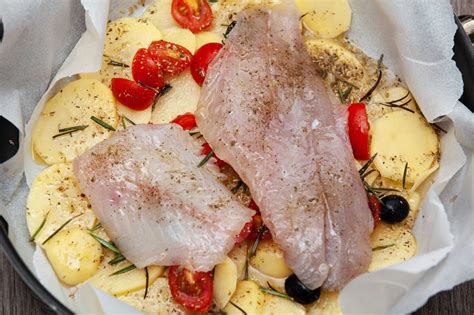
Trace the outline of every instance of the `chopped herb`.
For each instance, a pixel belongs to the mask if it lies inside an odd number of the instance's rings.
[[[102,228],[102,227],[101,223],[98,223],[87,231],[92,232],[93,232],[101,228]]]
[[[52,138],[55,139],[58,137],[65,135],[71,135],[72,137],[72,133],[86,129],[89,126],[87,125],[79,125],[81,126],[67,127],[69,128],[59,129],[59,133],[53,136]]]
[[[243,182],[242,180],[239,180],[234,188],[231,189],[231,191],[233,194],[237,193],[241,186],[242,186]]]
[[[217,0],[208,0],[208,2],[212,3],[216,3],[219,1]]]
[[[45,216],[43,220],[40,225],[33,234],[30,239],[30,242],[34,241],[36,236],[37,236],[44,226],[48,216],[49,215],[49,211],[48,211]]]
[[[146,299],[148,293],[149,285],[149,276],[148,269],[149,268],[145,267],[145,272],[146,282],[145,291],[143,299]]]
[[[263,292],[267,294],[268,294],[283,298],[293,301],[293,298],[289,296],[286,294],[280,292],[273,289],[266,288],[260,287],[259,289]]]
[[[109,65],[122,67],[127,68],[131,67],[130,66],[124,63],[113,60],[108,56],[106,55],[103,56],[108,59],[108,60],[107,64]]]
[[[408,166],[408,162],[406,162],[405,165],[403,174],[402,185],[403,189],[405,189],[406,181]]]
[[[113,259],[108,262],[108,264],[113,265],[114,265],[121,262],[125,260],[125,257],[123,255],[119,254],[117,254]]]
[[[232,21],[227,27],[227,28],[224,34],[224,38],[227,38],[231,31],[232,31],[236,24],[236,21]]]
[[[212,149],[211,152],[208,153],[198,165],[197,167],[199,168],[205,165],[213,155],[214,153],[214,149]]]
[[[229,301],[229,303],[240,311],[245,315],[247,315],[247,312],[244,310],[239,306],[233,302],[231,301]]]
[[[381,81],[383,72],[382,71],[381,69],[378,69],[378,77],[376,82],[369,90],[359,101],[360,102],[361,102],[370,97],[375,90],[378,86]]]
[[[124,115],[121,117],[124,119],[129,123],[133,125],[135,125],[137,124],[130,119]]]
[[[395,246],[395,244],[390,244],[388,245],[378,246],[374,248],[372,248],[372,251],[377,251],[381,250]]]
[[[65,222],[55,231],[47,238],[43,241],[42,245],[46,244],[46,243],[58,233],[68,224],[74,219],[82,215],[82,213],[81,213],[69,219]]]
[[[373,162],[377,155],[377,153],[375,153],[362,167],[359,171],[359,173],[362,177],[363,176],[369,167]]]
[[[136,266],[132,264],[133,265],[130,265],[119,270],[109,275],[110,276],[112,276],[122,274],[133,270],[136,269]]]
[[[89,233],[92,237],[98,241],[101,245],[107,248],[117,254],[121,254],[118,248],[111,242],[107,241],[104,239],[92,233]]]
[[[448,133],[448,132],[437,124],[435,123],[430,124],[436,129],[446,134]]]
[[[116,131],[117,130],[102,120],[94,116],[92,116],[89,118],[99,125],[107,129],[112,131]]]

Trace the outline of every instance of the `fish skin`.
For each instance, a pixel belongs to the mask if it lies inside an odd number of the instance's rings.
[[[245,10],[240,14],[236,25],[226,40],[225,45],[209,67],[196,114],[197,122],[200,131],[219,157],[231,165],[248,186],[276,243],[282,248],[288,265],[310,290],[320,287],[331,290],[340,289],[354,277],[366,271],[371,260],[370,234],[373,228],[373,222],[365,191],[353,161],[353,157],[346,130],[346,111],[339,105],[332,104],[323,81],[319,76],[306,51],[300,29],[299,14],[294,6],[286,4],[272,7],[259,7]]]
[[[231,193],[217,178],[214,173],[216,168],[211,161],[199,169],[197,166],[203,158],[200,145],[179,126],[174,124],[162,125],[137,125],[115,133],[111,138],[99,143],[74,161],[74,172],[82,192],[89,198],[93,211],[111,239],[117,246],[125,257],[139,268],[151,265],[180,265],[196,271],[210,271],[217,264],[223,261],[235,243],[235,239],[246,222],[250,221],[254,212],[238,202]]]

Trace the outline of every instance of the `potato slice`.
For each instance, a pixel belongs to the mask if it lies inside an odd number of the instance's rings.
[[[239,244],[236,244],[232,250],[228,253],[229,258],[234,262],[237,268],[237,273],[239,280],[242,280],[244,276],[244,271],[246,263],[247,257],[247,242],[243,242]]]
[[[237,268],[234,262],[227,256],[223,263],[217,265],[214,270],[213,287],[213,298],[216,305],[217,309],[223,309],[227,304],[231,298],[236,289],[238,277],[237,276]]]
[[[67,230],[62,230],[47,242],[44,247],[47,256],[58,278],[65,284],[73,286],[85,281],[95,274],[98,269],[102,256],[102,250],[101,245],[84,230],[76,229],[71,229]]]
[[[231,299],[232,303],[238,306],[248,314],[257,315],[262,314],[263,308],[265,301],[265,297],[263,293],[259,288],[255,282],[246,280],[245,281],[241,281],[237,284],[237,288]],[[242,313],[239,309],[230,303],[228,303],[224,310],[228,315],[241,315]]]
[[[250,258],[249,263],[254,267],[263,273],[271,277],[278,278],[285,278],[289,276],[293,273],[290,268],[286,264],[282,251],[277,244],[270,240],[260,241],[257,250],[254,256]]]
[[[124,295],[119,296],[118,299],[134,307],[145,314],[172,314],[181,315],[187,314],[186,310],[180,305],[176,303],[172,297],[168,283],[168,279],[160,277],[153,282],[149,287],[146,299],[144,297],[145,289],[137,291]]]
[[[87,79],[95,79],[100,81],[108,87],[111,88],[111,82],[112,78],[125,78],[131,80],[133,80],[131,69],[132,60],[126,63],[125,63],[128,67],[117,66],[109,63],[112,59],[103,56],[101,68],[98,72],[84,73],[80,74],[80,78]]]
[[[171,14],[171,6],[172,0],[155,0],[154,4],[150,5],[144,13],[141,19],[148,21],[154,25],[157,29],[161,30],[174,27],[180,27],[175,21]]]
[[[32,237],[36,232],[35,241],[39,246],[64,223],[77,215],[82,214],[70,222],[65,228],[69,229],[73,228],[86,229],[92,227],[96,219],[91,209],[91,207],[86,197],[81,193],[70,163],[60,163],[49,167],[42,171],[33,181],[27,200],[27,211],[26,218],[29,231]]]
[[[282,314],[293,315],[305,315],[306,311],[304,307],[297,303],[284,298],[266,294],[265,297],[265,303],[262,311],[262,315],[278,315]]]
[[[372,261],[369,267],[369,271],[373,271],[391,265],[405,261],[412,257],[416,254],[417,246],[415,237],[411,234],[410,230],[402,225],[396,224],[387,224],[383,222],[376,225],[371,237],[372,243]]]
[[[223,38],[222,36],[214,32],[201,32],[196,34],[196,50],[208,43],[221,43],[221,42]]]
[[[251,265],[249,265],[248,268],[248,277],[251,281],[252,280],[262,287],[269,287],[268,285],[269,283],[272,287],[281,292],[285,292],[285,282],[286,278],[279,278],[271,277],[263,273],[262,272]]]
[[[48,164],[52,164],[71,161],[82,153],[96,144],[110,137],[111,131],[97,124],[90,119],[91,116],[96,116],[110,125],[116,127],[118,120],[114,98],[110,90],[100,82],[95,80],[79,79],[68,84],[47,102],[34,128],[32,142],[33,148],[40,158]],[[89,125],[85,129],[77,131],[70,135],[68,134],[52,138],[60,133],[58,129],[72,127],[81,125]]]
[[[106,249],[103,261],[99,267],[98,271],[90,280],[91,284],[111,295],[118,296],[144,289],[146,285],[146,276],[145,269],[135,269],[124,273],[111,276],[111,274],[131,265],[127,260],[111,266],[108,262],[114,258],[116,254]],[[158,266],[148,266],[149,282],[149,286],[164,272],[164,267]]]
[[[163,38],[166,41],[177,44],[184,47],[189,50],[193,55],[196,49],[196,37],[190,30],[181,28],[173,27],[175,28],[170,28],[162,30]]]
[[[125,17],[108,23],[104,46],[104,56],[111,58],[115,61],[124,63],[130,65],[137,50],[141,48],[147,48],[152,41],[163,39],[159,30],[151,23],[143,19]]]
[[[307,315],[342,315],[338,300],[339,296],[339,292],[334,292],[322,291],[320,297],[317,302],[314,303],[307,307]]]
[[[151,119],[152,123],[168,123],[174,119],[179,115],[189,112],[193,113],[195,112],[200,95],[200,88],[193,79],[189,69],[178,76],[170,79],[169,83],[172,88],[164,95],[157,100]]]
[[[328,39],[310,39],[305,42],[309,53],[315,60],[317,66],[325,73],[330,73],[336,77],[343,79],[354,84],[357,84],[364,79],[364,69],[359,61],[353,53],[335,41]]]
[[[371,155],[377,154],[374,164],[382,176],[401,182],[404,174],[405,164],[408,163],[406,182],[413,183],[421,175],[436,164],[439,152],[439,142],[436,133],[433,129],[426,121],[424,117],[416,113],[407,112],[402,110],[386,114],[372,125]]]
[[[352,10],[347,0],[296,0],[296,3],[303,17],[302,20],[304,26],[310,31],[320,38],[335,38],[348,30],[351,23]]]

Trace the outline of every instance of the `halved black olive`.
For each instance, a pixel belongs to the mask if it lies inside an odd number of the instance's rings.
[[[410,210],[409,205],[407,201],[404,197],[397,195],[389,195],[382,198],[382,207],[380,215],[380,218],[384,221],[388,223],[397,223],[403,221],[408,215]]]
[[[297,302],[301,304],[309,304],[314,302],[318,300],[320,296],[320,288],[313,290],[308,289],[294,274],[286,279],[285,284],[285,289],[287,294],[291,297]]]

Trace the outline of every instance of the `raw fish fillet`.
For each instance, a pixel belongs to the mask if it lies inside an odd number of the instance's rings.
[[[199,129],[219,157],[231,165],[248,186],[274,239],[284,251],[287,263],[303,283],[312,289],[322,286],[330,290],[340,289],[354,277],[366,271],[371,260],[370,234],[373,228],[373,221],[364,188],[355,166],[351,149],[346,133],[346,111],[338,105],[332,104],[322,79],[318,75],[305,48],[300,29],[299,14],[293,5],[278,5],[272,8],[262,7],[248,9],[240,14],[236,25],[228,37],[223,48],[209,68],[196,115]]]
[[[208,271],[224,260],[226,255],[234,246],[235,240],[245,223],[251,219],[253,212],[235,200],[232,194],[217,178],[211,171],[214,163],[208,163],[200,168],[196,167],[204,157],[200,154],[201,146],[186,132],[177,125],[167,124],[165,125],[137,125],[115,133],[111,138],[100,143],[74,161],[74,171],[82,191],[89,198],[94,212],[106,231],[125,257],[139,268],[151,265],[181,265],[193,270]]]

